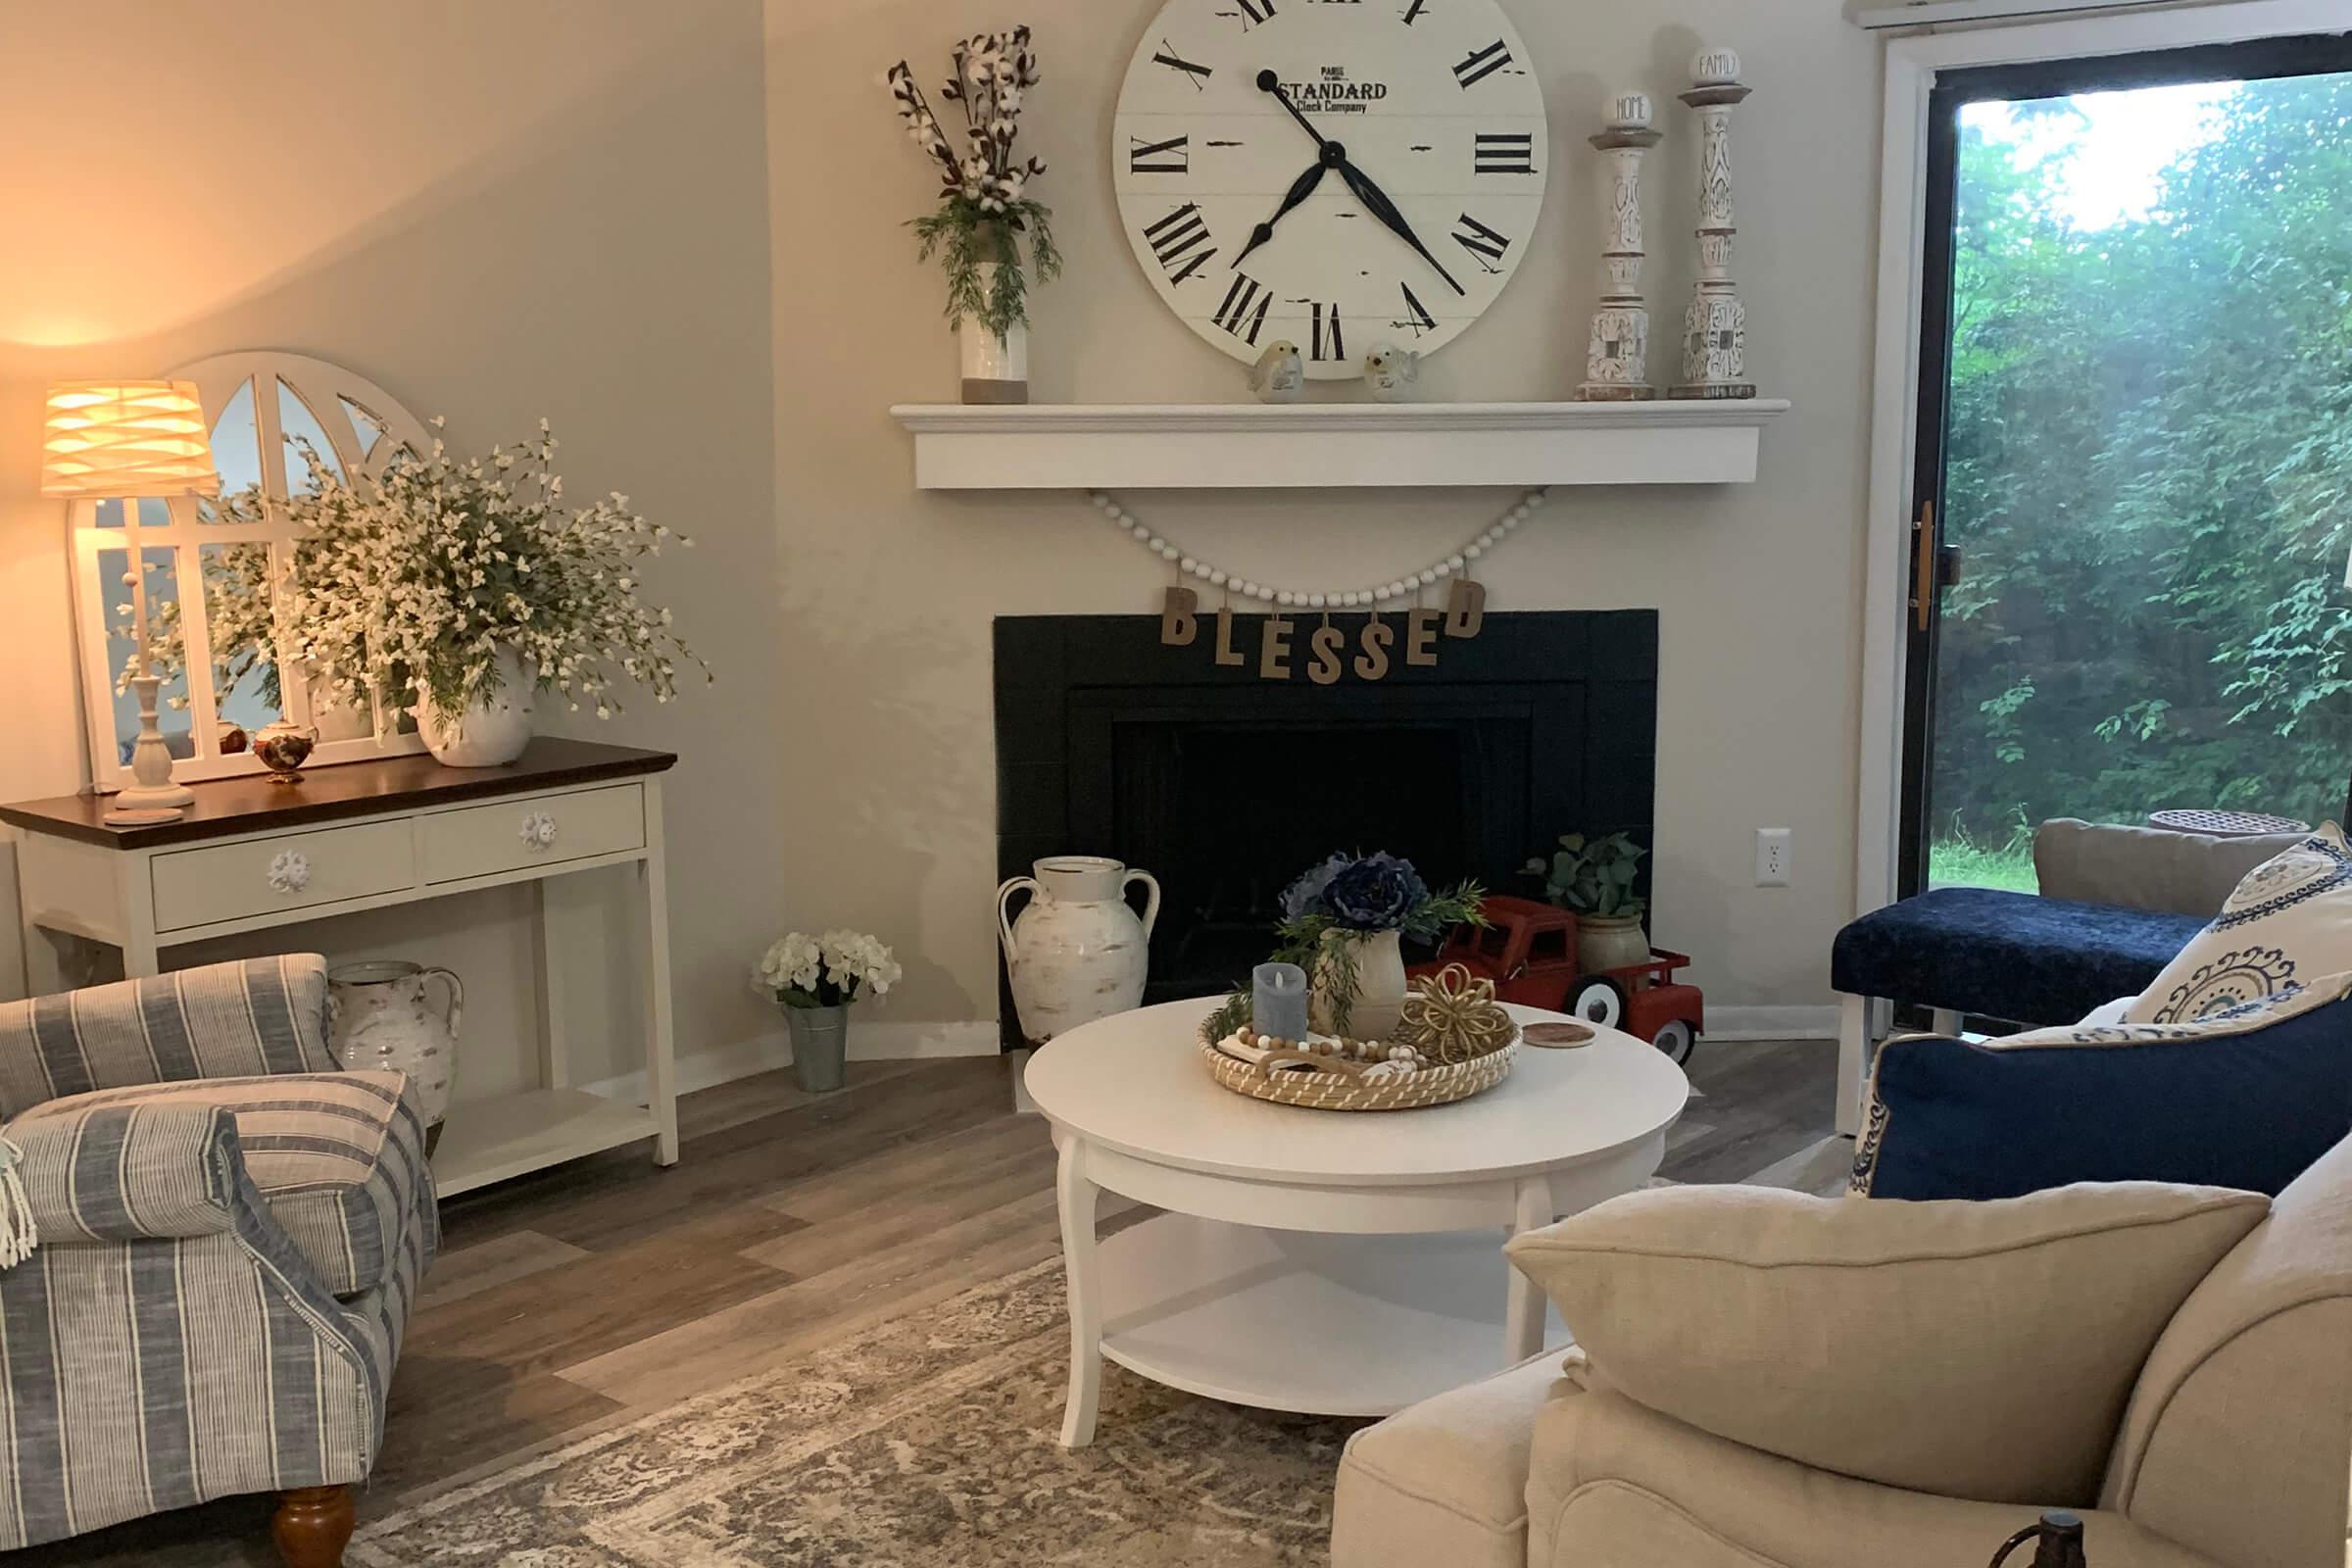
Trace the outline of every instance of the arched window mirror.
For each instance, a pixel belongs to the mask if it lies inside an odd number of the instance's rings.
[[[298,540],[284,501],[312,483],[302,442],[341,475],[374,476],[402,449],[422,453],[431,441],[420,421],[376,384],[327,362],[289,354],[251,351],[207,359],[171,371],[172,379],[193,381],[208,418],[223,497],[74,502],[71,517],[77,632],[93,780],[103,789],[123,784],[139,715],[124,681],[135,655],[125,578],[133,549],[144,564],[164,733],[179,782],[263,771],[250,750],[251,736],[282,714],[318,731],[314,765],[422,750],[410,715],[381,707],[361,712],[313,695],[304,679],[284,679],[271,645],[271,585],[289,568]],[[239,503],[256,486],[265,505]]]

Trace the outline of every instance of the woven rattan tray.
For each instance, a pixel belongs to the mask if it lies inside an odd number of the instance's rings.
[[[1378,1111],[1416,1108],[1460,1101],[1496,1085],[1509,1073],[1518,1048],[1516,1042],[1467,1062],[1428,1067],[1398,1078],[1366,1081],[1341,1073],[1270,1072],[1221,1052],[1212,1040],[1200,1039],[1200,1049],[1216,1081],[1231,1092],[1275,1102],[1326,1110]]]

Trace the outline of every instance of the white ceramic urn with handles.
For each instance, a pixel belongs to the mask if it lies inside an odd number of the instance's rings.
[[[465,996],[461,980],[453,971],[401,960],[372,960],[334,966],[329,972],[330,1054],[348,1070],[398,1070],[407,1073],[415,1087],[425,1125],[427,1153],[436,1147],[452,1097],[458,1029]],[[448,988],[444,1005],[436,1008],[429,988],[436,979]]]
[[[1061,855],[1033,861],[1033,876],[1008,878],[997,893],[1000,932],[1023,1037],[1031,1046],[1042,1045],[1078,1025],[1140,1005],[1148,968],[1148,943],[1160,905],[1160,890],[1153,876],[1109,858]],[[1125,899],[1125,889],[1138,881],[1148,889],[1147,906],[1140,918]],[[1007,907],[1014,894],[1026,891],[1031,898],[1015,919]]]

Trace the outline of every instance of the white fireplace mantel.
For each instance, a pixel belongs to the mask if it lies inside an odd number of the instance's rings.
[[[921,489],[1422,487],[1745,483],[1756,478],[1761,427],[1790,408],[1785,399],[1568,403],[897,406],[891,413],[914,437],[915,484]]]

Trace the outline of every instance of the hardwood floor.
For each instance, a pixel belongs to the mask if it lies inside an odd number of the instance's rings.
[[[781,1072],[700,1092],[681,1101],[682,1161],[665,1172],[649,1165],[642,1147],[609,1152],[446,1202],[444,1250],[428,1275],[391,1393],[384,1451],[360,1505],[362,1519],[545,1448],[775,1365],[1058,1252],[1052,1148],[1042,1119],[1014,1113],[1008,1058],[853,1064],[850,1087],[833,1097],[807,1097]],[[1663,1174],[1686,1182],[1733,1181],[1811,1147],[1830,1134],[1836,1052],[1828,1043],[1702,1043],[1690,1068],[1696,1097],[1671,1136]],[[262,1499],[232,1499],[18,1554],[24,1565],[239,1560],[219,1550],[233,1542],[253,1563],[269,1563]],[[1106,1229],[1144,1216],[1104,1195]]]

